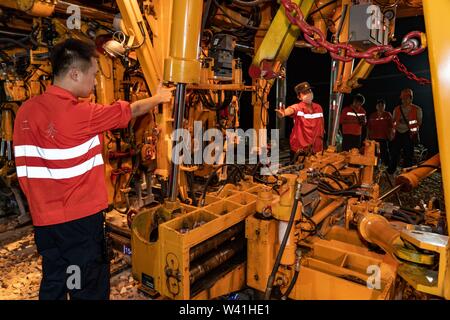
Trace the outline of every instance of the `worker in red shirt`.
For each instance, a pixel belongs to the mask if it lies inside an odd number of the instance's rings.
[[[290,136],[290,140],[291,156],[303,151],[307,153],[316,153],[323,150],[324,122],[322,107],[318,104],[313,102],[314,95],[313,94],[312,88],[308,82],[302,82],[295,87],[295,91],[299,100],[299,102],[286,108],[281,108],[276,110],[278,116],[281,117],[289,116],[294,118],[294,127]]]
[[[77,40],[70,39],[54,47],[51,58],[54,78],[53,84],[41,95],[31,98],[20,107],[15,120],[13,137],[17,175],[21,187],[27,198],[34,227],[37,250],[42,257],[42,278],[39,295],[39,299],[67,299],[67,294],[72,299],[109,299],[109,260],[106,256],[104,232],[104,209],[108,208],[108,203],[102,155],[102,132],[117,128],[125,128],[132,118],[146,113],[158,104],[170,101],[172,96],[171,89],[161,87],[153,97],[131,103],[118,101],[109,105],[104,105],[78,100],[89,96],[94,89],[96,74],[98,70],[96,49],[94,45]]]
[[[378,142],[380,146],[381,160],[384,165],[388,166],[390,162],[389,141],[392,140],[393,134],[393,120],[392,116],[389,112],[385,111],[386,104],[384,100],[382,99],[377,101],[376,108],[377,111],[373,113],[369,116],[368,125],[368,138]]]
[[[361,147],[362,133],[362,129],[366,127],[367,122],[365,109],[363,107],[365,100],[364,96],[360,94],[356,94],[353,99],[353,103],[349,106],[345,107],[342,111],[340,119],[340,123],[342,128],[343,139],[342,146],[343,151],[348,151],[354,148],[358,149]]]
[[[392,143],[391,162],[387,173],[393,174],[395,173],[402,149],[404,153],[404,167],[410,167],[414,165],[414,146],[419,143],[419,129],[422,124],[422,117],[423,119],[422,109],[418,106],[413,104],[413,91],[407,88],[401,91],[400,97],[402,103],[394,109],[393,117],[394,119],[395,137]]]

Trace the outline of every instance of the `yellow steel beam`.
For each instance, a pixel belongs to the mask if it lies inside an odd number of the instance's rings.
[[[287,59],[294,46],[295,42],[300,34],[300,31],[298,27],[292,25],[285,15],[285,10],[283,6],[281,6],[271,24],[269,29],[255,55],[252,64],[258,68],[263,60],[277,60],[283,63]],[[300,7],[306,18],[315,0],[293,0],[297,5],[301,2]]]
[[[433,82],[432,86],[437,129],[443,179],[446,207],[450,206],[450,145],[447,140],[450,135],[450,126],[447,125],[450,123],[450,114],[447,109],[448,103],[450,100],[450,42],[447,40],[450,39],[450,30],[448,27],[447,16],[450,11],[450,2],[447,0],[424,0],[424,10],[428,43],[430,66]],[[450,215],[447,215],[448,226],[450,226]]]
[[[448,112],[448,101],[450,101],[450,41],[450,30],[448,27],[448,14],[450,11],[450,1],[446,0],[424,0],[423,3],[429,52],[430,68],[433,82],[432,84],[434,103],[436,122],[441,162],[444,194],[446,208],[450,208],[450,145],[447,140],[450,135],[450,112]],[[444,292],[444,296],[450,300],[450,261],[447,261],[446,275]],[[447,225],[450,229],[450,216],[447,212]]]
[[[162,61],[158,61],[156,54],[148,33],[147,29],[144,24],[144,20],[138,5],[137,0],[116,0],[119,7],[126,30],[127,35],[133,35],[135,38],[135,45],[142,45],[136,49],[137,56],[143,70],[144,76],[152,94],[155,94],[159,83],[162,81]]]
[[[371,64],[370,64],[364,59],[362,59],[355,68],[355,69],[348,80],[344,86],[348,88],[350,90],[347,92],[351,92],[352,89],[356,89],[362,86],[357,82],[361,79],[367,79],[370,74],[372,71],[375,65]]]
[[[169,53],[169,42],[170,38],[171,24],[167,22],[170,21],[172,16],[173,0],[155,0],[151,1],[147,0],[144,3],[144,15],[150,27],[153,37],[153,44],[156,54],[158,61],[164,61],[164,59],[168,57]]]

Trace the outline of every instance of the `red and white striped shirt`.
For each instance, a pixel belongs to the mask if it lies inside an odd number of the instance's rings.
[[[131,118],[131,110],[128,102],[118,101],[109,106],[80,101],[68,91],[56,86],[50,86],[44,94],[31,98],[20,107],[15,120],[14,131],[14,148],[18,180],[27,198],[34,226],[41,226],[58,224],[86,217],[105,209],[108,205],[102,154],[103,132],[112,129],[126,127]]]
[[[304,150],[311,148],[314,154],[323,150],[324,122],[322,107],[318,104],[313,102],[310,109],[304,102],[300,102],[289,107],[295,110],[291,117],[294,117],[294,127],[292,130],[290,137],[290,146],[292,151],[296,152],[301,149]]]

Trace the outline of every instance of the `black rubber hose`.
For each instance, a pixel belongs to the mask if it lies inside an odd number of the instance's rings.
[[[188,172],[186,176],[187,176],[187,178],[188,184],[192,199],[192,203],[194,206],[198,206],[198,202],[197,198],[195,194],[194,185],[194,176],[193,172]]]
[[[0,38],[0,42],[9,42],[18,46],[23,47],[27,49],[29,48],[23,43],[25,42],[30,39],[29,38],[28,36],[25,37],[19,40],[17,40],[10,38]]]
[[[268,280],[264,297],[265,300],[269,300],[272,292],[273,283],[275,278],[276,273],[279,267],[281,260],[283,254],[292,228],[299,201],[296,196],[292,209],[288,224],[281,244],[275,262],[274,266]]]
[[[290,283],[288,288],[284,294],[281,299],[284,300],[286,300],[290,294],[293,289],[295,285],[299,275],[299,271],[297,270],[296,270],[292,279]]]
[[[232,0],[232,2],[243,6],[257,6],[266,2],[269,2],[273,0],[256,0],[248,1],[236,0]]]
[[[208,178],[204,186],[201,199],[200,206],[202,207],[204,204],[208,187],[212,180],[217,174],[217,171],[224,167],[225,166],[227,166],[227,164],[221,164],[223,165],[219,165],[217,168],[216,167]]]

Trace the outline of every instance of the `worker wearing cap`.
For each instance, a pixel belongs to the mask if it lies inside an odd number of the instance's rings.
[[[364,95],[358,94],[354,96],[352,105],[345,107],[342,111],[340,119],[340,123],[342,127],[343,138],[342,147],[343,151],[348,151],[354,148],[358,149],[361,147],[362,129],[367,125],[366,112],[363,107],[365,100]]]
[[[291,152],[295,154],[300,151],[316,153],[322,151],[323,149],[324,123],[322,107],[318,104],[313,102],[314,94],[313,96],[312,88],[308,82],[302,82],[295,87],[295,91],[299,100],[299,102],[286,108],[281,108],[276,110],[278,116],[280,117],[291,116],[294,120],[294,127],[290,136],[290,144]]]
[[[378,99],[376,106],[376,112],[372,113],[369,117],[368,124],[368,138],[375,141],[379,143],[382,163],[388,166],[390,162],[390,158],[389,141],[392,140],[393,134],[393,120],[392,116],[389,112],[385,111],[386,103],[383,99]]]
[[[422,124],[422,109],[412,103],[413,99],[413,91],[410,89],[403,89],[400,96],[402,104],[394,109],[393,119],[394,118],[395,137],[392,143],[391,163],[388,172],[391,174],[395,173],[400,155],[401,151],[404,150],[404,166],[409,167],[413,165],[414,149],[414,145],[419,142],[419,129]]]

